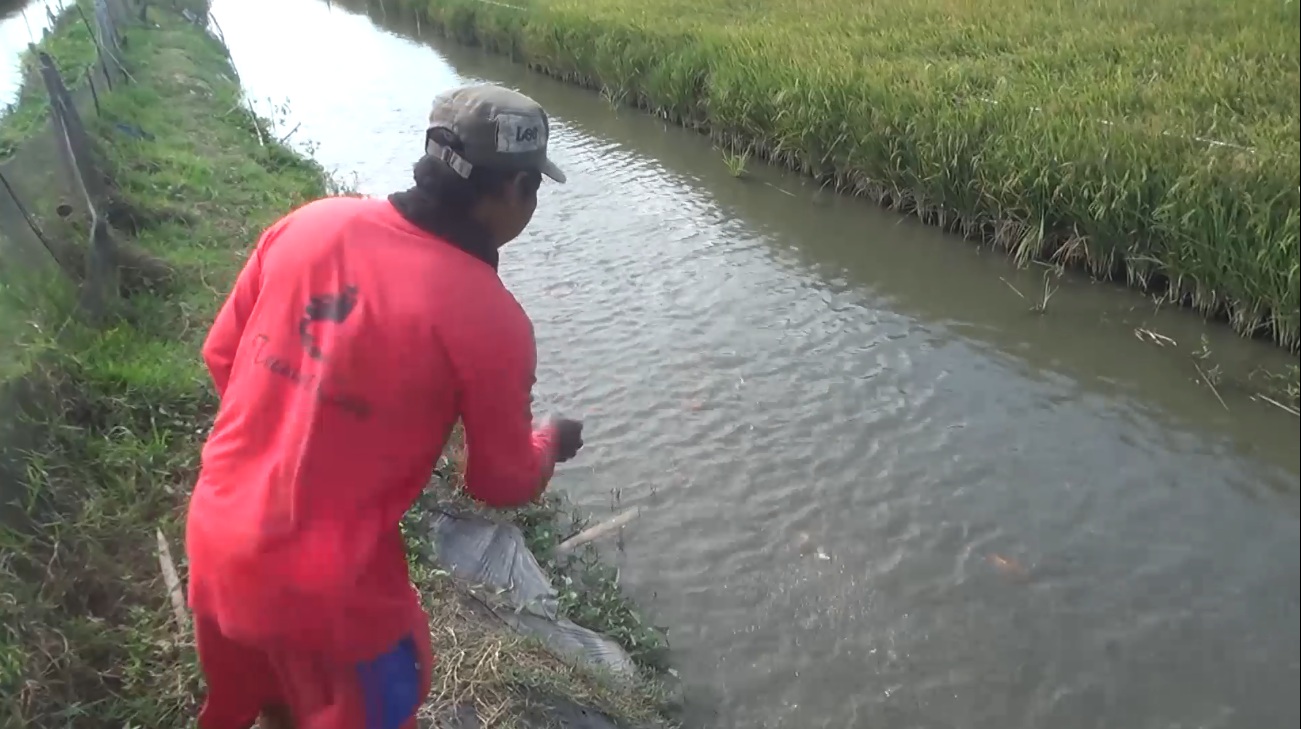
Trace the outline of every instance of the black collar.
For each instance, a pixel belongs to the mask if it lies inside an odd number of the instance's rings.
[[[428,204],[427,194],[414,187],[407,190],[391,194],[388,199],[394,207],[408,222],[426,232],[460,249],[491,266],[496,272],[499,262],[498,248],[491,244],[487,231],[473,221],[459,216],[446,216],[437,214],[437,210]]]

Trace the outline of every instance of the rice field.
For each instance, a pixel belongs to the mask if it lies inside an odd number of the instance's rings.
[[[1163,291],[1211,315],[1226,317],[1243,334],[1266,334],[1290,349],[1301,343],[1299,219],[1301,204],[1301,14],[1294,0],[707,0],[401,0],[458,38],[502,50],[558,76],[597,87],[673,120],[707,129],[735,151],[766,157],[968,235],[995,241],[1021,261],[1046,258]]]

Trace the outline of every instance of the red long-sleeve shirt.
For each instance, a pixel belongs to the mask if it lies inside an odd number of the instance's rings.
[[[492,506],[517,506],[538,495],[555,468],[551,429],[534,430],[530,403],[537,359],[531,323],[490,264],[412,225],[386,200],[329,197],[296,210],[266,229],[209,333],[202,352],[221,400],[190,504],[187,527],[191,609],[214,619],[231,638],[358,658],[372,656],[402,637],[413,599],[398,522],[423,489],[458,417],[463,421],[468,451],[466,490],[474,497]]]

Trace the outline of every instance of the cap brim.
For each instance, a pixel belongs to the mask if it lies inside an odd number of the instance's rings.
[[[564,172],[559,169],[550,159],[546,159],[540,167],[539,172],[540,172],[554,181],[562,184],[566,182],[567,178]]]

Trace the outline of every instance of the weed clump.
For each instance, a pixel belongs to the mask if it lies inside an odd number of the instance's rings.
[[[599,552],[590,542],[575,550],[559,550],[560,545],[591,525],[590,519],[568,505],[564,497],[550,490],[530,505],[502,512],[500,516],[519,526],[534,557],[551,578],[558,595],[559,615],[577,624],[610,637],[621,646],[653,682],[670,672],[667,630],[646,622],[640,610],[620,587],[618,570],[602,560]],[[460,464],[464,457],[462,437],[458,429],[439,470],[440,483],[433,493],[433,498],[468,505],[468,497],[463,494]]]

